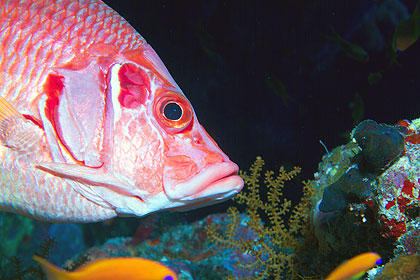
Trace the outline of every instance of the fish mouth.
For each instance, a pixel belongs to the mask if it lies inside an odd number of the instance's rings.
[[[242,178],[238,174],[239,168],[235,163],[228,161],[209,166],[201,171],[189,180],[177,184],[173,186],[165,186],[165,191],[169,198],[190,203],[193,201],[198,202],[202,200],[215,200],[214,203],[228,199],[238,192],[243,188],[244,182]]]

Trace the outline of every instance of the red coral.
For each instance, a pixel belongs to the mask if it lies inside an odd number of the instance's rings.
[[[415,186],[415,184],[406,179],[403,184],[402,191],[401,189],[401,194],[397,199],[397,203],[399,208],[401,212],[404,212],[406,208],[412,207],[413,206],[409,204],[411,204],[413,200],[410,198],[414,198],[413,195],[413,189]]]
[[[392,201],[388,201],[385,207],[386,210],[388,210],[396,204],[395,201],[396,200],[390,200]]]
[[[383,225],[382,234],[385,238],[398,238],[406,232],[406,225],[404,221],[399,221],[396,219],[390,219],[392,220],[387,219],[385,215],[381,215],[381,220]]]
[[[403,120],[401,120],[397,122],[397,125],[407,127],[409,127],[410,123],[410,121],[405,119]]]
[[[402,189],[402,193],[404,193],[411,197],[413,196],[413,189],[415,186],[415,184],[406,179],[403,184],[404,184]]]
[[[397,200],[398,206],[400,210],[402,213],[405,212],[405,209],[411,206],[407,205],[410,204],[412,201],[408,198],[402,196],[402,195],[397,198]]]
[[[416,133],[411,129],[407,131],[405,139],[406,142],[409,142],[413,144],[420,144],[420,135]]]
[[[361,202],[371,209],[375,208],[374,207],[373,202],[374,201],[370,199],[368,200],[363,200],[365,201]]]
[[[406,133],[405,134],[405,142],[409,142],[413,144],[420,144],[420,134],[415,131],[412,129],[408,129]],[[402,126],[403,126],[407,128],[409,127],[411,123],[407,120],[401,120],[396,124]]]

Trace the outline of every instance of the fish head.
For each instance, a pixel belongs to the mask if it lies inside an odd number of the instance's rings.
[[[140,49],[123,54],[130,61],[118,66],[118,77],[117,90],[114,98],[119,100],[115,103],[114,128],[114,140],[114,147],[122,152],[125,147],[130,147],[131,151],[126,151],[130,159],[122,160],[120,153],[114,153],[115,161],[119,161],[118,171],[130,177],[135,178],[135,185],[143,187],[148,196],[156,196],[152,200],[155,207],[162,208],[171,207],[183,210],[214,203],[229,198],[241,190],[243,186],[243,180],[237,175],[239,167],[228,158],[200,124],[192,106],[172,77],[154,50],[147,44]],[[141,81],[141,90],[132,84]],[[115,69],[111,74],[111,81],[117,74]],[[146,174],[153,173],[153,178]],[[142,76],[137,80],[136,75]],[[133,165],[126,165],[129,161]]]
[[[103,206],[113,208],[119,214],[140,216],[165,209],[186,210],[226,200],[241,190],[244,183],[238,175],[238,166],[227,157],[199,123],[192,106],[172,77],[154,50],[147,43],[135,49],[121,53],[110,59],[100,59],[77,71],[68,67],[56,70],[54,78],[61,77],[63,92],[55,102],[51,102],[51,96],[40,101],[41,118],[52,127],[50,134],[46,125],[46,136],[50,138],[50,145],[57,137],[55,161],[63,163],[58,165],[41,164],[40,168],[54,174],[71,180],[75,188],[88,199]],[[56,108],[46,110],[49,104],[56,104]],[[90,83],[93,90],[86,91]],[[81,77],[91,76],[87,81]]]

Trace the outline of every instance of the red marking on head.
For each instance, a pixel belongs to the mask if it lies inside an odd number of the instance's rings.
[[[61,138],[60,133],[57,133],[57,127],[56,118],[55,113],[56,115],[56,109],[59,104],[59,97],[62,93],[64,86],[65,77],[54,74],[49,74],[46,81],[44,85],[44,93],[47,94],[46,107],[44,108],[46,116],[51,123],[54,128],[56,132],[57,137],[60,142],[70,154],[77,164],[85,165],[85,161],[80,161],[75,158],[74,157],[65,141]],[[25,117],[38,125],[40,125],[36,119],[30,116]]]
[[[413,196],[413,189],[415,186],[416,185],[408,180],[405,180],[403,184],[402,193],[404,193],[411,197]]]
[[[166,78],[164,74],[159,71],[159,62],[164,66],[157,55],[150,46],[146,44],[147,45],[140,46],[140,48],[133,49],[123,52],[122,54],[127,60],[132,61],[152,71],[154,75],[158,76],[159,80],[161,80],[164,85],[168,86],[172,86],[172,83]]]
[[[118,98],[120,104],[124,107],[132,109],[136,108],[145,103],[148,96],[148,92],[150,92],[150,82],[148,78],[146,73],[138,67],[130,63],[125,63],[120,69],[118,74],[121,88],[120,94]]]
[[[64,77],[62,76],[57,75],[53,74],[49,74],[47,78],[46,82],[44,85],[44,91],[47,95],[46,105],[45,112],[46,116],[55,127],[54,115],[55,109],[58,106],[59,102],[59,97],[64,87]]]

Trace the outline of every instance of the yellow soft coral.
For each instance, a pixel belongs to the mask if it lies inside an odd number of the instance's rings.
[[[298,166],[287,172],[284,167],[280,167],[277,177],[273,171],[266,171],[264,179],[266,199],[261,199],[260,190],[264,187],[260,185],[260,178],[264,164],[264,160],[259,156],[250,168],[249,173],[241,171],[240,175],[244,179],[246,188],[233,199],[244,206],[247,217],[246,227],[253,232],[254,238],[250,239],[238,238],[238,231],[240,220],[239,211],[235,206],[228,209],[229,222],[227,230],[223,233],[214,225],[209,225],[206,229],[209,238],[218,245],[236,250],[254,256],[253,261],[245,264],[238,261],[236,266],[249,272],[255,276],[248,278],[239,278],[233,275],[230,279],[290,279],[296,276],[294,268],[294,252],[298,242],[297,236],[302,233],[303,229],[309,223],[310,200],[313,190],[309,182],[304,182],[303,198],[294,208],[291,201],[283,197],[283,189],[285,181],[292,180],[301,170]],[[290,213],[290,216],[287,223],[285,218]]]

